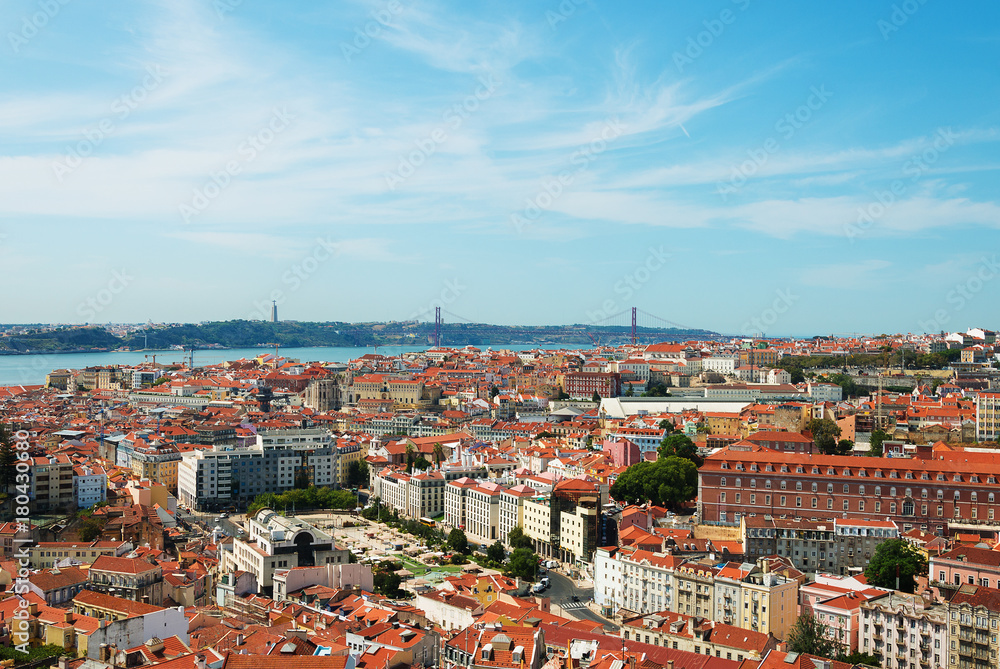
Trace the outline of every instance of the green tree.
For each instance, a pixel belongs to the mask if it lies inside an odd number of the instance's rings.
[[[672,455],[652,462],[644,461],[632,465],[620,475],[609,491],[614,499],[634,504],[651,503],[677,509],[697,495],[697,466],[690,460]]]
[[[662,382],[651,382],[647,385],[647,389],[642,394],[643,397],[669,397],[670,393],[667,386]]]
[[[436,468],[440,470],[441,464],[445,457],[444,449],[441,443],[435,443],[433,447],[432,456],[434,460]]]
[[[470,552],[468,541],[465,532],[458,528],[454,528],[449,533],[447,541],[448,547],[454,551],[459,553],[466,554]]]
[[[691,439],[682,433],[678,432],[674,432],[665,436],[658,448],[658,458],[665,458],[674,456],[690,460],[697,466],[701,466],[703,459],[697,454],[697,447]]]
[[[373,574],[373,586],[376,592],[384,596],[394,598],[399,596],[399,587],[401,583],[401,577],[393,572],[386,569],[380,569]]]
[[[841,439],[837,444],[836,450],[836,454],[841,455],[849,455],[853,453],[854,447],[854,442],[848,439]]]
[[[601,401],[601,397],[599,393],[595,390],[592,396],[591,400],[594,402],[599,402]]]
[[[916,547],[901,539],[890,539],[878,545],[864,572],[869,585],[874,587],[897,588],[904,592],[913,593],[916,585],[915,577],[927,575],[928,566],[926,557]]]
[[[881,457],[884,453],[884,443],[888,436],[882,429],[876,429],[871,433],[870,442],[870,446],[869,455],[876,457]]]
[[[626,391],[625,396],[628,397],[633,397],[634,393],[632,385],[630,384]]]
[[[81,521],[77,533],[80,541],[89,542],[96,540],[101,536],[104,526],[104,522],[92,516],[88,516]]]
[[[348,465],[347,472],[347,485],[353,487],[363,487],[369,484],[369,468],[368,464],[364,459],[350,461]]]
[[[468,559],[464,555],[460,553],[456,553],[451,556],[450,561],[451,565],[464,565],[468,563]]]
[[[882,667],[881,659],[876,655],[864,653],[860,651],[856,651],[846,655],[842,654],[835,658],[839,661],[848,663],[853,666],[862,665],[873,667]]]
[[[508,544],[513,549],[523,548],[532,549],[533,545],[532,541],[524,532],[522,526],[516,526],[508,532]]]
[[[539,561],[539,557],[529,548],[516,548],[511,555],[507,570],[503,573],[510,577],[519,577],[526,580],[532,581],[536,578]]]
[[[496,541],[486,549],[486,557],[489,562],[494,565],[498,565],[502,563],[507,555],[504,546],[500,541]]]
[[[431,466],[431,462],[426,459],[422,454],[415,459],[413,463],[413,467],[419,470],[424,471],[428,470]]]
[[[406,466],[406,472],[411,473],[413,468],[415,457],[416,450],[412,443],[412,442],[407,441],[405,448]]]
[[[491,399],[496,397],[499,393],[500,392],[497,386],[493,385],[490,389],[490,395]]]
[[[804,614],[797,618],[787,637],[788,651],[798,653],[805,653],[831,659],[836,647],[834,642],[826,636],[827,626],[817,620],[811,614]]]
[[[826,418],[814,419],[810,421],[807,427],[808,431],[812,434],[814,443],[820,452],[826,454],[836,454],[837,450],[837,438],[841,433],[841,429],[832,419]]]

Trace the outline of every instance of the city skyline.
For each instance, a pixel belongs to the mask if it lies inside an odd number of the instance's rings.
[[[0,258],[5,322],[187,322],[255,318],[268,321],[273,299],[280,315],[306,321],[432,320],[436,303],[473,321],[506,324],[591,323],[636,306],[673,322],[723,333],[743,333],[756,319],[770,336],[845,332],[935,332],[989,325],[998,293],[996,168],[998,12],[994,4],[973,3],[960,15],[937,3],[844,3],[836,7],[768,6],[746,0],[666,9],[649,2],[623,8],[578,1],[477,6],[395,0],[279,8],[228,0],[137,3],[111,11],[84,0],[66,4],[19,1],[0,7],[7,100],[0,105]]]

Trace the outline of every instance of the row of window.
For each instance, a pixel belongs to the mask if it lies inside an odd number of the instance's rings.
[[[834,483],[828,483],[825,490],[829,494],[834,494]],[[850,494],[850,484],[842,484],[842,494]],[[897,497],[897,487],[889,487],[889,497]],[[970,493],[971,502],[978,502],[978,494],[975,490]],[[913,497],[913,488],[905,488],[904,497]],[[811,485],[811,492],[819,492],[819,484],[814,481]],[[866,495],[866,489],[865,485],[859,485],[857,494]],[[874,486],[874,494],[879,497],[882,493],[882,486]],[[944,498],[944,491],[939,488],[936,492],[936,498],[940,500]],[[995,493],[989,492],[987,496],[988,503],[993,503],[995,499]],[[926,499],[929,495],[928,489],[924,488],[920,492],[920,497]],[[795,490],[803,491],[803,482],[795,481]],[[779,489],[783,490],[787,489],[787,482],[783,479],[779,484]],[[720,480],[720,487],[727,487],[727,478],[723,476]],[[735,487],[742,488],[742,478],[735,478]],[[749,488],[757,488],[757,483],[756,479],[750,479]],[[766,479],[764,489],[771,489],[771,479]],[[956,490],[953,494],[955,499],[960,499],[960,491]]]
[[[875,470],[871,476],[875,478],[885,478],[896,479],[900,478],[899,473],[894,470],[890,471],[887,478],[881,470]],[[947,475],[941,471],[935,474],[934,481],[948,481]],[[834,467],[828,467],[825,471],[825,476],[838,476]],[[981,483],[978,475],[973,474],[968,477],[968,483]],[[956,473],[951,475],[952,482],[964,482],[961,474]],[[806,473],[804,465],[797,465],[794,472],[802,475]],[[869,476],[867,470],[863,468],[858,470],[857,476],[864,478]],[[913,471],[905,471],[903,479],[916,479]],[[931,480],[930,472],[920,472],[920,480]],[[821,468],[813,465],[809,473],[817,475],[821,474]],[[761,471],[757,463],[752,463],[749,469],[752,473]],[[736,463],[734,470],[739,471],[748,471],[742,463]],[[773,464],[766,464],[764,470],[766,472],[776,472]],[[790,473],[789,465],[780,465],[780,473]],[[850,468],[844,468],[840,474],[842,476],[852,476]],[[720,463],[720,470],[730,470],[728,461]],[[996,476],[988,475],[986,483],[996,484]]]

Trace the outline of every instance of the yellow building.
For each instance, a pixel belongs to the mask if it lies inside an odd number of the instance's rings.
[[[794,580],[770,571],[765,559],[762,571],[752,573],[743,580],[740,596],[741,600],[740,613],[734,622],[737,626],[765,634],[772,633],[777,639],[785,639],[797,617],[798,595],[799,583]]]
[[[132,455],[131,461],[133,473],[139,478],[162,484],[171,492],[176,494],[178,485],[178,466],[182,458],[181,454],[174,445],[165,444],[136,448]]]

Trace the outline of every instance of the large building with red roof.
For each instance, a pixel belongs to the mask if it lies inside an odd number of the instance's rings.
[[[736,524],[744,514],[799,517],[818,520],[840,518],[892,520],[905,532],[915,528],[940,533],[974,523],[975,527],[994,532],[1000,531],[996,496],[1000,489],[995,472],[1000,464],[1000,454],[993,454],[986,463],[981,457],[971,461],[961,452],[935,453],[935,457],[891,458],[863,458],[801,453],[780,453],[764,448],[741,450],[725,448],[707,457],[699,470],[698,518],[703,522]]]

